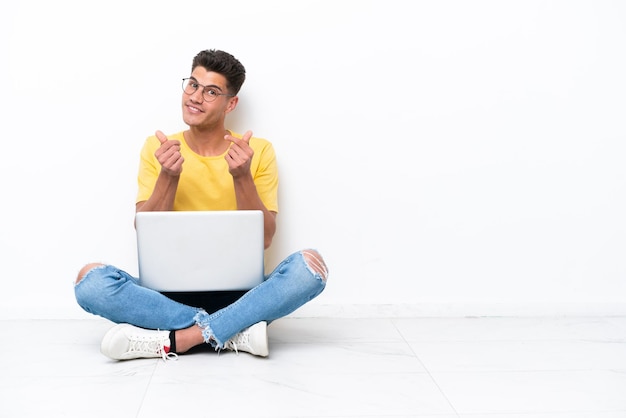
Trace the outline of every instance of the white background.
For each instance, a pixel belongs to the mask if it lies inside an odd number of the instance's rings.
[[[138,153],[144,140],[158,128],[169,134],[182,129],[180,79],[189,75],[193,56],[202,49],[215,48],[231,52],[246,66],[248,76],[229,126],[240,133],[248,129],[274,143],[281,173],[279,230],[267,257],[270,267],[294,250],[314,246],[324,254],[332,272],[325,293],[298,312],[303,315],[455,315],[626,314],[626,167],[626,2],[603,0],[569,1],[205,1],[99,2],[20,0],[0,5],[1,206],[0,251],[4,289],[0,294],[0,317],[87,317],[74,302],[72,283],[79,268],[89,261],[103,261],[137,273],[133,221]]]

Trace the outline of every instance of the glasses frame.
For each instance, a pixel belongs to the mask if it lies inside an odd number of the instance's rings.
[[[184,93],[188,95],[192,95],[197,91],[199,87],[202,87],[202,96],[205,102],[212,102],[216,100],[220,96],[233,97],[236,95],[226,93],[222,93],[218,92],[213,95],[208,95],[207,89],[218,91],[222,91],[219,87],[214,85],[205,86],[199,83],[195,78],[192,77],[182,78],[182,88]],[[189,93],[186,90],[186,86],[190,84],[190,81],[197,85],[193,92]]]

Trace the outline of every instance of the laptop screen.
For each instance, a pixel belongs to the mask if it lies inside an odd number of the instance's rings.
[[[136,214],[136,227],[140,285],[159,291],[176,291],[248,290],[264,281],[264,238],[263,213],[259,210],[239,210],[237,211],[176,211],[140,212]]]

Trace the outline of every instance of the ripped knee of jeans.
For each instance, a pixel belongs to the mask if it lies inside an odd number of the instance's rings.
[[[88,272],[97,267],[100,267],[105,265],[101,263],[91,263],[86,265],[79,271],[75,284],[78,284],[84,277]]]
[[[328,275],[328,269],[321,255],[315,250],[311,249],[307,249],[302,251],[303,256],[306,262],[309,267],[314,273],[319,274],[322,280],[326,282]]]

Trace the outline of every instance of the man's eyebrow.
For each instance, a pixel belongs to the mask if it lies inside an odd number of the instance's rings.
[[[212,84],[203,86],[205,88],[209,87],[210,88],[215,88],[221,92],[223,90],[220,86]],[[199,84],[197,79],[195,77],[191,76],[189,78],[195,82]]]

